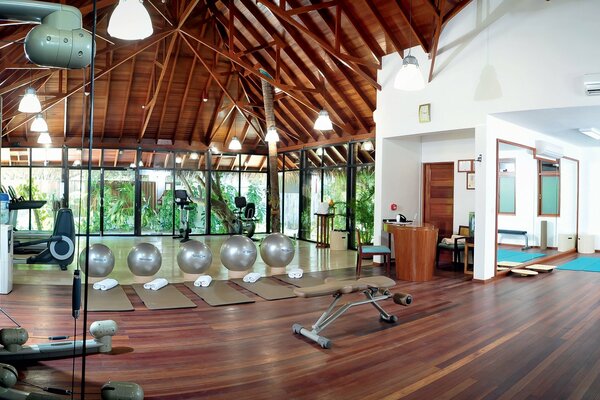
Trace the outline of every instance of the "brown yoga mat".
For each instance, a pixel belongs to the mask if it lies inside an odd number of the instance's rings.
[[[105,291],[93,289],[93,284],[88,284],[88,304],[87,308],[89,312],[112,311],[133,311],[134,307],[128,298],[123,289],[120,285]]]
[[[219,306],[254,302],[256,301],[228,285],[226,281],[219,281],[213,280],[208,287],[196,287],[193,282],[185,282],[184,285],[196,294],[210,306]]]
[[[156,291],[152,290],[144,289],[143,284],[131,284],[136,293],[144,303],[147,308],[152,310],[161,309],[166,309],[189,308],[195,307],[197,306],[174,286],[170,284]]]
[[[291,278],[286,274],[281,275],[275,275],[272,277],[287,283],[302,288],[306,287],[310,287],[320,285],[324,283],[324,278],[316,277],[304,274],[301,278]]]
[[[231,281],[267,300],[274,300],[297,297],[296,296],[291,288],[281,285],[275,280],[262,277],[254,283],[247,283],[240,279],[232,279]]]

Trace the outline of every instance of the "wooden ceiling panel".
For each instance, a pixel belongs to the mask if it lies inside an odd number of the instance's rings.
[[[136,145],[152,149],[164,139],[202,149],[214,142],[225,148],[234,135],[243,141],[244,149],[266,152],[263,136],[266,131],[260,69],[268,72],[268,81],[277,88],[274,109],[282,147],[316,144],[320,141],[336,142],[374,134],[373,112],[376,100],[377,70],[385,54],[420,44],[435,59],[439,30],[471,0],[411,0],[392,0],[171,0],[144,2],[152,18],[154,35],[136,43],[111,38],[106,31],[108,20],[118,0],[105,0],[98,3],[96,77],[94,98],[95,142],[100,146]],[[0,93],[3,97],[2,131],[5,144],[35,145],[36,136],[28,130],[33,116],[17,112],[18,103],[28,85],[38,89],[55,146],[77,143],[82,133],[84,90],[89,91],[89,68],[84,72],[40,68],[29,63],[24,55],[22,41],[32,24],[0,26]],[[311,127],[321,108],[328,110],[334,123],[334,131],[321,133]],[[85,29],[92,30],[92,0],[73,0],[68,3],[83,10]],[[222,162],[223,169],[229,169],[232,163]]]

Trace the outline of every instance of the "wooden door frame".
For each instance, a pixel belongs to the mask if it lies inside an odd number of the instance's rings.
[[[421,203],[422,211],[422,220],[425,224],[425,217],[426,187],[425,183],[426,179],[426,166],[431,165],[452,164],[453,180],[453,190],[454,188],[454,169],[456,165],[454,161],[444,161],[440,162],[432,162],[422,163],[422,205]],[[453,233],[454,213],[454,193],[453,193],[452,216],[452,231]]]

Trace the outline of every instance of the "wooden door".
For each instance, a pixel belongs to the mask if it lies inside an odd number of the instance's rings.
[[[453,232],[453,213],[454,191],[454,163],[428,163],[424,164],[424,173],[423,222],[435,225],[439,230],[439,237],[450,237]]]

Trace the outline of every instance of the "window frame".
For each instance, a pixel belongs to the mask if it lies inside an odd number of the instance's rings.
[[[516,192],[517,188],[516,181],[516,169],[517,167],[516,158],[504,158],[498,160],[498,191],[497,195],[498,209],[498,215],[516,215]],[[513,194],[513,212],[501,212],[500,190],[501,186],[500,183],[502,176],[507,177],[513,177],[513,183],[514,187]],[[508,171],[504,171],[500,170],[500,165],[503,163],[511,163],[515,166],[512,172]]]

